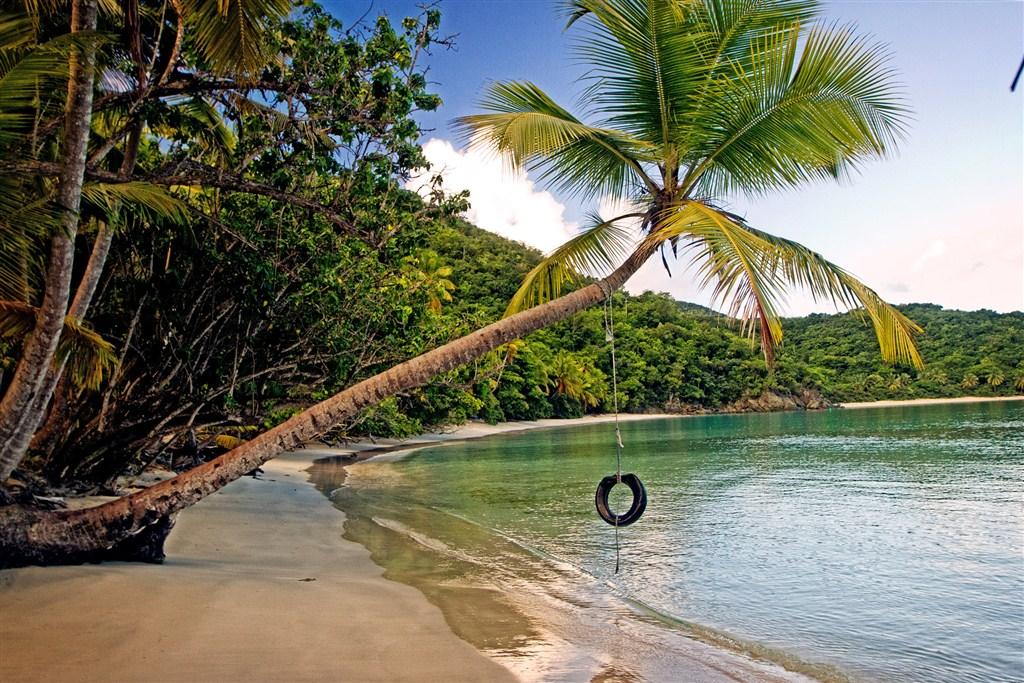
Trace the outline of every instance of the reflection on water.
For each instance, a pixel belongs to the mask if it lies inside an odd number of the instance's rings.
[[[517,662],[519,672],[547,679],[672,680],[673,662],[691,654],[657,613],[697,623],[807,659],[836,665],[857,679],[929,681],[1024,681],[1024,541],[1021,524],[1024,501],[1024,405],[1017,402],[811,413],[708,417],[623,424],[627,468],[643,476],[651,500],[641,522],[621,531],[623,572],[614,577],[614,531],[593,514],[593,487],[615,467],[612,428],[606,425],[505,436],[419,451],[404,462],[358,464],[335,498],[349,516],[347,535],[365,544],[392,577],[413,583],[444,610],[455,632],[479,647]],[[623,597],[656,610],[644,618]]]

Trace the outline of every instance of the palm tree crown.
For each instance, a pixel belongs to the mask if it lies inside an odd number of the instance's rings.
[[[631,251],[660,252],[667,268],[667,251],[688,256],[701,285],[712,289],[713,299],[759,334],[768,361],[783,338],[778,311],[786,284],[806,288],[815,298],[857,311],[873,323],[884,358],[891,362],[922,364],[912,337],[922,330],[846,271],[799,244],[756,229],[722,207],[732,194],[757,195],[821,179],[840,179],[869,160],[890,154],[904,133],[908,114],[884,47],[870,43],[848,28],[817,22],[818,3],[813,0],[571,0],[565,4],[570,26],[583,29],[575,48],[589,66],[581,99],[588,123],[570,113],[531,82],[496,82],[481,103],[486,112],[461,118],[455,123],[471,144],[489,147],[563,192],[589,199],[604,197],[623,201],[631,210],[608,220],[594,214],[588,227],[552,253],[528,275],[510,305],[511,313],[558,297],[564,284],[609,272]]]

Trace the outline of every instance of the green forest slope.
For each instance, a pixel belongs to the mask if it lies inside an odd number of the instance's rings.
[[[963,312],[926,304],[906,305],[900,309],[926,329],[920,341],[926,368],[892,367],[882,362],[871,330],[855,314],[813,315],[785,320],[785,342],[773,372],[769,372],[758,350],[731,320],[704,307],[676,301],[664,294],[647,293],[637,296],[616,294],[615,307],[620,408],[634,412],[793,408],[793,401],[746,401],[768,394],[795,398],[797,407],[819,395],[832,402],[973,395],[992,396],[1024,393],[1024,313]],[[414,430],[427,423],[460,418],[478,416],[491,421],[577,415],[611,409],[610,353],[603,329],[603,310],[595,309],[529,337],[491,360],[385,406],[364,427],[384,432]],[[498,318],[522,276],[539,258],[539,252],[461,222],[437,229],[429,238],[429,246],[446,266],[446,278],[453,286],[442,313],[452,327],[469,327]],[[410,421],[401,425],[399,414]]]

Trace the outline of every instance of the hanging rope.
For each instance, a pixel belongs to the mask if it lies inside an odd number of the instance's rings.
[[[615,574],[620,571],[620,552],[619,527],[629,525],[638,520],[645,510],[647,502],[646,490],[638,477],[631,473],[623,474],[621,466],[623,445],[620,426],[617,393],[617,364],[615,351],[614,314],[610,291],[606,293],[604,304],[604,319],[606,339],[610,346],[612,367],[613,403],[616,444],[616,475],[604,477],[598,486],[595,498],[596,507],[600,517],[615,528],[615,543],[616,553]],[[612,513],[608,499],[611,489],[617,484],[624,484],[628,486],[633,496],[631,506],[625,514]]]
[[[623,446],[619,421],[619,415],[617,395],[617,373],[614,337],[614,323],[612,303],[612,296],[607,296],[604,301],[605,326],[606,340],[610,345],[613,389],[613,403],[616,444],[616,483],[620,485],[622,481],[621,470],[621,457]],[[614,573],[618,574],[620,567],[619,515],[615,515],[615,568]]]
[[[617,483],[621,483],[621,454],[624,447],[621,436],[617,395],[617,372],[612,301],[610,295],[604,303],[606,340],[610,346],[613,387],[613,404],[616,441],[616,477]]]

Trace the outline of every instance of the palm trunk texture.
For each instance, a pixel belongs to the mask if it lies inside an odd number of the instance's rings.
[[[159,562],[164,558],[163,545],[177,512],[195,503],[281,453],[295,449],[347,418],[394,394],[426,384],[432,377],[460,366],[508,342],[562,320],[609,297],[611,292],[621,287],[651,255],[655,249],[646,241],[616,270],[605,279],[554,300],[499,321],[396,366],[348,388],[215,459],[147,489],[89,509],[69,511],[38,511],[11,505],[0,509],[0,568],[38,564],[73,564],[111,559]]]
[[[57,203],[62,213],[59,228],[52,238],[46,276],[44,296],[37,314],[34,328],[24,345],[18,366],[0,405],[0,482],[5,481],[24,456],[39,420],[33,413],[39,393],[51,369],[67,311],[72,275],[74,252],[91,119],[96,53],[95,45],[89,42],[81,51],[71,57],[62,151],[64,158],[59,179]],[[72,7],[71,33],[96,30],[97,0],[74,0]]]
[[[59,365],[51,364],[42,382],[30,409],[24,417],[21,429],[28,433],[30,440],[25,450],[45,442],[63,417],[63,411],[66,406],[66,396],[56,395],[60,386],[66,392],[70,386],[66,383],[60,383],[66,364],[66,360]],[[87,264],[70,305],[68,315],[79,320],[86,316],[100,281],[112,243],[114,231],[107,221],[100,221]],[[119,173],[123,176],[129,177],[134,169],[141,138],[142,127],[141,122],[135,125],[128,139]],[[18,460],[25,456],[23,451]]]

